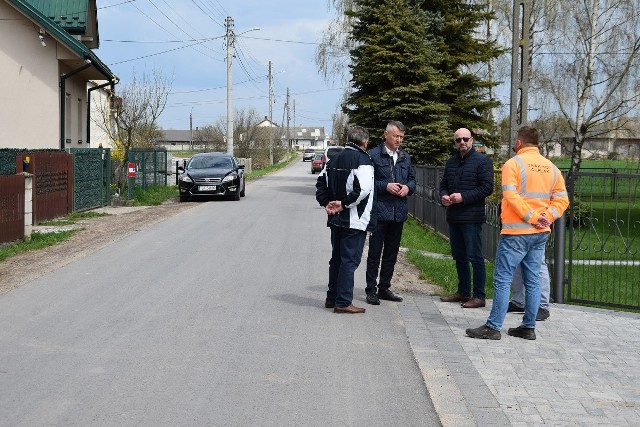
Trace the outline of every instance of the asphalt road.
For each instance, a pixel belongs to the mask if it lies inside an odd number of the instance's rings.
[[[311,176],[309,162],[299,162],[279,173],[247,184],[247,196],[240,201],[210,201],[143,230],[101,250],[47,274],[0,297],[0,426],[102,426],[210,425],[215,426],[403,426],[440,425],[411,349],[397,304],[385,301],[375,308],[364,303],[364,264],[357,272],[356,303],[368,307],[365,315],[339,315],[323,307],[330,247],[324,212],[314,200],[316,174]]]

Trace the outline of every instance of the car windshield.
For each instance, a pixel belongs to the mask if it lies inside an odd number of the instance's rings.
[[[323,156],[323,153],[316,153],[314,159],[315,160],[321,160]]]
[[[223,157],[196,157],[189,162],[188,169],[198,169],[217,168],[221,168],[232,169],[232,163],[231,159]]]

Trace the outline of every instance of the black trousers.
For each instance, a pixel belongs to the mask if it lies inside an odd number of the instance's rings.
[[[390,288],[396,261],[399,250],[404,222],[386,221],[378,221],[376,228],[369,239],[369,246],[367,259],[366,280],[366,286],[365,290],[367,294],[376,293],[376,285],[379,290],[385,290]],[[378,271],[380,273],[378,281]]]

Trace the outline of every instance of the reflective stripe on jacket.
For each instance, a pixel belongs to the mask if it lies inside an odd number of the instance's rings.
[[[543,213],[551,223],[559,218],[568,207],[569,201],[564,179],[560,171],[552,162],[541,155],[537,147],[524,147],[518,151],[517,155],[507,161],[502,168],[502,186],[501,219],[502,225],[501,234],[530,234],[542,232],[550,232],[550,228],[538,229],[534,226]]]

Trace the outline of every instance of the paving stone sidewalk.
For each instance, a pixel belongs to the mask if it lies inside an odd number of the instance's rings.
[[[483,309],[464,309],[455,303],[442,303],[437,297],[405,295],[405,301],[399,304],[410,343],[443,426],[478,426],[497,425],[530,426],[545,425],[560,426],[579,425],[640,426],[640,315],[614,311],[555,304],[550,305],[551,317],[546,321],[536,323],[537,340],[530,341],[508,336],[505,331],[520,324],[522,314],[508,312],[500,341],[472,339],[466,336],[465,329],[484,324],[491,308],[491,300]]]

